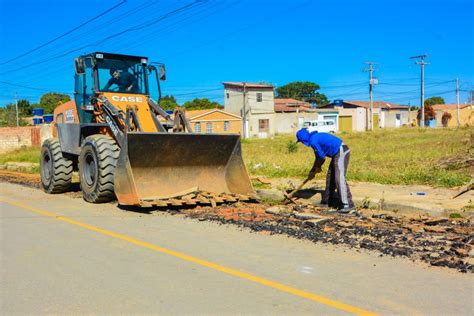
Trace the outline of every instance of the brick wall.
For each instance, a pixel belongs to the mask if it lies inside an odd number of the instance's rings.
[[[42,139],[42,133],[41,129],[49,129],[52,127],[45,125],[41,127],[34,127],[30,126],[22,127],[8,127],[0,128],[0,152],[5,152],[20,148],[23,146],[37,146],[41,145]]]

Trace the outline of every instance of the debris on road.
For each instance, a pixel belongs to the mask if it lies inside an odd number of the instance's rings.
[[[265,234],[283,234],[301,239],[338,245],[346,245],[352,248],[376,251],[384,255],[406,257],[414,261],[422,261],[434,266],[448,267],[463,272],[474,272],[474,225],[469,219],[461,217],[451,218],[420,216],[411,217],[396,213],[373,210],[361,210],[355,214],[345,215],[329,212],[324,208],[310,204],[305,205],[302,199],[297,200],[299,204],[269,206],[263,203],[249,203],[241,201],[233,201],[227,196],[228,204],[210,203],[206,205],[193,205],[191,200],[197,197],[191,195],[181,197],[188,199],[187,205],[169,205],[154,209],[167,210],[171,215],[179,214],[202,221],[214,221],[224,224],[232,224]],[[40,188],[40,177],[36,175],[0,170],[0,180]],[[81,198],[80,192],[72,192],[70,197]]]
[[[321,208],[308,206],[303,212],[297,212],[293,206],[286,206],[287,213],[283,212],[280,206],[263,209],[261,205],[239,203],[231,206],[222,206],[215,208],[202,208],[185,210],[181,212],[186,216],[201,220],[216,221],[223,224],[233,224],[250,229],[254,231],[272,234],[285,234],[296,238],[339,245],[347,245],[352,248],[378,251],[383,255],[407,257],[414,261],[422,261],[435,266],[443,266],[463,272],[474,272],[474,266],[469,254],[473,253],[474,237],[474,227],[469,219],[461,219],[450,220],[442,218],[435,219],[420,216],[412,218],[373,211],[363,211],[353,216],[330,213]]]

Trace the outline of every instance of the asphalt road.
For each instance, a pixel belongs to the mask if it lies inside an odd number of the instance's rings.
[[[54,314],[217,314],[344,314],[348,313],[473,315],[474,276],[442,268],[429,267],[400,258],[379,257],[376,253],[363,252],[279,236],[273,236],[242,231],[232,226],[197,221],[160,212],[144,213],[122,210],[113,204],[92,205],[69,195],[47,195],[39,190],[0,182],[0,272],[1,280],[0,315],[55,313]]]

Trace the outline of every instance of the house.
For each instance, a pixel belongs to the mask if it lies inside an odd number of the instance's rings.
[[[314,108],[312,108],[310,104],[306,102],[294,99],[288,98],[274,98],[275,124],[275,134],[281,134],[290,133],[295,134],[298,129],[302,128],[304,122],[309,121],[315,120],[319,117]]]
[[[186,111],[186,117],[189,121],[194,132],[197,133],[227,133],[242,134],[242,118],[235,114],[231,113],[218,109],[208,109],[206,110],[202,110]]]
[[[340,131],[363,131],[367,129],[369,118],[370,101],[335,100],[335,101],[321,108],[337,110],[339,114],[338,123]],[[383,101],[373,101],[373,124],[374,128],[397,128],[401,126],[409,124],[409,108],[408,106],[391,103]]]
[[[243,128],[244,138],[255,137],[266,138],[275,134],[274,89],[272,85],[264,84],[257,84],[245,82],[223,82],[224,88],[224,107],[225,111],[245,118],[245,122],[243,122]]]
[[[457,104],[437,104],[432,106],[436,113],[436,125],[439,127],[443,126],[442,121],[442,117],[445,112],[451,114],[451,119],[448,120],[447,127],[457,127]],[[459,104],[460,126],[474,126],[474,106],[469,104]]]

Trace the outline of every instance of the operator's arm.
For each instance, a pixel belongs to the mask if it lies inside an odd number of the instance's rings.
[[[325,158],[320,159],[316,153],[315,154],[315,159],[312,167],[308,175],[309,180],[310,179],[313,179],[318,172],[319,174],[322,170],[322,166],[325,162]]]
[[[320,173],[322,170],[322,165],[324,164],[326,156],[324,154],[320,147],[316,142],[315,144],[311,144],[312,149],[313,148],[315,156],[315,160],[314,161],[313,166],[308,175],[308,178],[312,179],[315,177],[316,173]]]
[[[128,87],[127,87],[126,91],[129,92],[133,90],[137,87],[138,87],[138,82],[136,77],[131,74],[127,72],[127,74],[126,72],[128,78],[127,79],[129,83]]]

